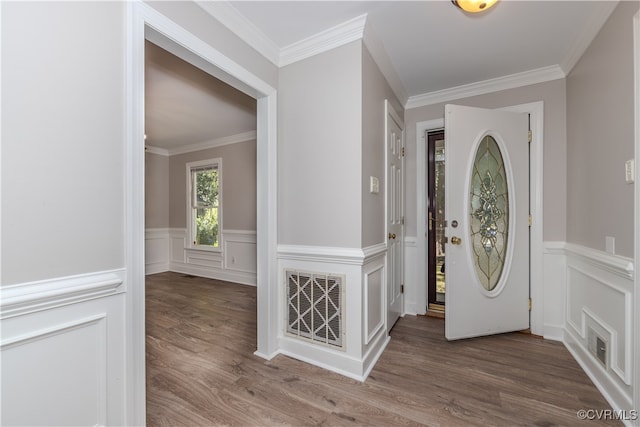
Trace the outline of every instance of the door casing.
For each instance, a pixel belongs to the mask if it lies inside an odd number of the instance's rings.
[[[127,308],[126,318],[127,332],[127,425],[144,425],[146,417],[145,356],[145,330],[144,326],[145,308],[144,281],[145,268],[144,245],[144,128],[144,45],[146,38],[175,55],[199,67],[257,100],[257,308],[257,356],[269,359],[277,353],[278,313],[280,307],[277,290],[277,113],[277,90],[258,77],[150,6],[141,2],[129,2],[126,7],[126,87],[125,184],[126,192],[125,209]]]

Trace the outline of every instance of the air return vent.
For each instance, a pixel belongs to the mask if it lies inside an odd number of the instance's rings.
[[[287,320],[286,332],[294,336],[315,342],[324,344],[334,347],[343,348],[343,335],[344,277],[339,275],[303,272],[286,270]]]

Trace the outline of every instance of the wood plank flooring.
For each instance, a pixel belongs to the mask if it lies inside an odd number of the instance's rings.
[[[269,426],[273,425],[376,426],[426,425],[431,426],[526,426],[622,425],[613,421],[580,421],[575,414],[579,409],[611,409],[608,404],[561,344],[517,333],[453,342],[444,340],[444,321],[440,319],[408,316],[399,320],[392,332],[392,340],[367,380],[362,383],[284,356],[278,356],[268,362],[253,355],[256,341],[256,293],[253,287],[171,273],[147,276],[146,296],[147,358],[147,424],[151,426],[203,426],[220,425]]]

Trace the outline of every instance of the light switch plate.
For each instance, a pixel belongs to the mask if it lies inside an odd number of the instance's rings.
[[[615,254],[615,237],[610,236],[606,236],[605,239],[605,248],[606,252],[611,254]]]
[[[374,194],[378,194],[379,192],[379,180],[377,177],[371,176],[370,177],[370,193]]]
[[[626,183],[634,183],[635,167],[634,162],[635,164],[634,159],[630,159],[625,162],[625,173]]]

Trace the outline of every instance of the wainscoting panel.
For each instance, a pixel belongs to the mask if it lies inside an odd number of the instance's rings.
[[[278,311],[282,313],[287,304],[285,271],[309,271],[344,276],[345,303],[343,316],[345,328],[344,333],[346,343],[341,352],[322,345],[306,342],[289,336],[285,332],[285,325],[281,321],[279,336],[279,353],[301,360],[361,381],[365,379],[389,341],[385,326],[386,313],[385,264],[386,245],[380,244],[365,248],[340,248],[282,245],[278,247],[279,281],[282,285],[279,292]]]
[[[384,282],[385,272],[384,263],[376,268],[369,272],[364,274],[364,302],[363,300],[364,307],[363,311],[364,315],[364,345],[369,344],[375,336],[384,326],[385,313]]]
[[[124,425],[126,386],[125,355],[126,342],[125,319],[125,270],[116,270],[3,287],[2,309],[1,374],[2,399],[0,425]]]
[[[174,263],[186,263],[186,254],[185,250],[186,246],[186,229],[173,228],[175,229],[170,229],[170,265]]]
[[[256,274],[257,260],[256,231],[228,230],[223,230],[223,237],[224,268],[230,270],[243,273]]]
[[[181,273],[255,286],[257,281],[256,277],[257,261],[256,232],[241,230],[222,230],[220,251],[211,251],[192,249],[187,248],[187,229],[170,228],[168,270]]]
[[[631,409],[632,390],[631,386],[633,338],[633,264],[631,259],[612,255],[604,252],[572,244],[566,244],[566,320],[565,343],[574,356],[615,409]]]
[[[426,260],[420,260],[418,254],[416,237],[409,236],[405,237],[404,250],[404,258],[405,270],[404,283],[405,287],[404,300],[404,314],[417,315],[426,313],[427,301],[427,282],[418,280],[419,275],[417,266],[426,264]]]
[[[153,274],[169,271],[170,247],[170,228],[157,228],[155,229],[145,229],[145,274]]]
[[[544,242],[543,265],[543,330],[541,334],[547,339],[562,341],[564,337],[566,304],[566,267],[565,242]],[[534,300],[531,305],[538,305],[539,301]],[[539,333],[538,331],[531,331],[534,333]]]

